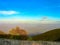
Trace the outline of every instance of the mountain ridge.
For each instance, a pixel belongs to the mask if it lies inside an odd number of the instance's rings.
[[[58,29],[54,29],[49,31],[42,34],[37,35],[33,36],[32,37],[33,40],[40,40],[51,41],[58,41],[58,39],[60,39],[60,28]],[[59,40],[59,41],[60,41],[60,40]]]

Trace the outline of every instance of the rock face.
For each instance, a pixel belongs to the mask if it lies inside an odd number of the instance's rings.
[[[9,31],[9,34],[14,35],[27,35],[27,32],[23,29],[18,28],[20,27],[16,27],[16,28]]]

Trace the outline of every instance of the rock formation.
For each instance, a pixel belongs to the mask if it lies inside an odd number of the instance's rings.
[[[0,30],[0,35],[5,34],[4,32]]]
[[[27,35],[27,32],[23,29],[18,28],[20,27],[16,27],[16,28],[9,31],[9,34],[14,35]]]

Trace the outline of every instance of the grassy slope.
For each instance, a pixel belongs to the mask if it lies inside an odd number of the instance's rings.
[[[60,29],[56,29],[49,31],[42,34],[38,35],[32,37],[33,40],[41,40],[50,41],[54,41],[58,39],[60,39]]]

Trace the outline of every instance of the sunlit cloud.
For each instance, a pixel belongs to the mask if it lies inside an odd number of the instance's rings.
[[[14,11],[10,10],[12,11],[0,11],[0,14],[5,15],[9,15],[18,14],[20,12]]]

